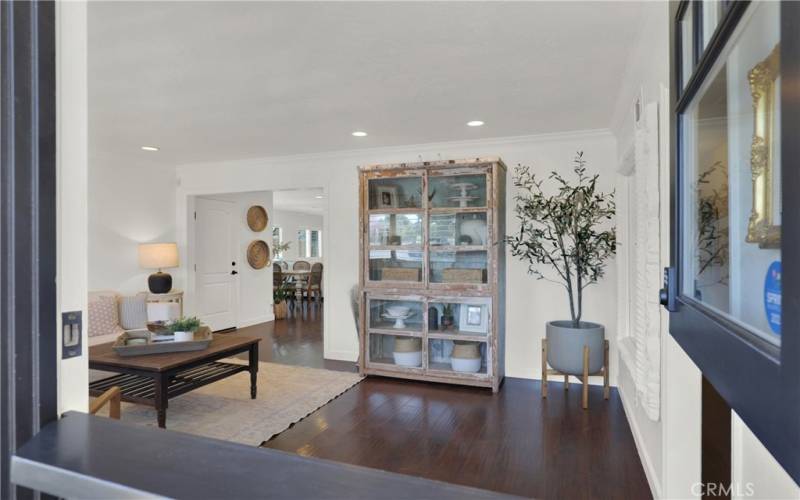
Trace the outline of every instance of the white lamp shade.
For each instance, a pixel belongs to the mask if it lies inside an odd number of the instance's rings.
[[[139,245],[139,267],[146,269],[158,269],[178,267],[179,263],[177,243],[151,243],[149,244],[143,244]]]

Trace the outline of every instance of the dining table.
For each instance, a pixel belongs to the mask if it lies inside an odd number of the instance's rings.
[[[311,273],[311,270],[283,270],[282,273],[284,283],[293,282],[299,284],[307,282]]]
[[[282,273],[283,276],[300,277],[306,277],[310,275],[312,271],[308,270],[283,270]]]

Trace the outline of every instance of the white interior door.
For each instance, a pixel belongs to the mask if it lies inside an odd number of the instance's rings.
[[[214,331],[237,327],[238,293],[238,279],[236,259],[235,203],[226,201],[198,197],[196,201],[195,234],[195,246],[194,251],[196,270],[196,308],[198,317]]]

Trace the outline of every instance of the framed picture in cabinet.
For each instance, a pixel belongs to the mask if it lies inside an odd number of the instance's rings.
[[[459,325],[459,330],[469,332],[486,333],[488,326],[488,316],[487,309],[484,305],[466,304],[460,304]]]
[[[398,188],[395,186],[377,186],[377,206],[379,209],[386,208],[398,208]]]

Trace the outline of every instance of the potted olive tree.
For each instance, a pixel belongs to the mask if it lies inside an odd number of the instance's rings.
[[[528,264],[528,272],[538,278],[556,283],[565,287],[571,315],[570,320],[551,320],[546,323],[547,349],[547,360],[550,366],[563,373],[578,375],[583,372],[583,347],[589,346],[589,372],[596,373],[603,365],[604,326],[600,324],[582,320],[584,289],[603,277],[608,259],[614,255],[616,248],[616,235],[612,220],[615,213],[614,193],[602,193],[596,188],[599,175],[587,176],[583,152],[578,152],[574,161],[573,171],[576,178],[572,183],[556,172],[551,172],[549,178],[554,184],[553,191],[543,192],[542,181],[533,174],[527,166],[518,165],[513,182],[517,189],[515,212],[520,224],[519,233],[506,238],[512,254]]]

